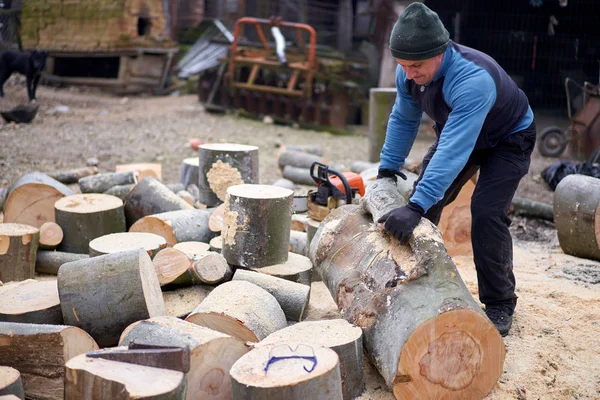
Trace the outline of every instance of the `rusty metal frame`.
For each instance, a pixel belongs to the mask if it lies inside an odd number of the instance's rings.
[[[313,80],[317,69],[316,46],[316,31],[310,25],[283,21],[279,18],[263,19],[244,17],[237,21],[234,28],[234,40],[231,46],[228,62],[228,71],[226,77],[226,81],[230,88],[270,93],[295,97],[303,97],[309,99],[312,95]],[[299,59],[291,60],[285,67],[277,61],[268,60],[267,56],[273,53],[263,30],[263,26],[270,27],[274,26],[295,29],[303,57]],[[254,83],[260,70],[263,67],[289,69],[293,70],[290,79],[285,88]],[[263,50],[256,50],[253,54],[244,52],[239,46],[243,25],[251,25],[255,27],[259,39],[263,46]],[[237,65],[253,65],[248,78],[245,82],[235,82],[235,71]],[[296,85],[301,77],[304,77],[304,89],[295,89]],[[303,35],[304,31],[309,33],[309,42],[307,47]]]

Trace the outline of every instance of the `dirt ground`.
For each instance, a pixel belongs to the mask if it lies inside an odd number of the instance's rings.
[[[38,117],[29,125],[3,125],[0,129],[0,187],[6,187],[20,175],[33,171],[51,171],[85,165],[88,158],[97,157],[101,172],[113,171],[116,163],[159,162],[163,165],[163,182],[178,182],[181,160],[196,155],[188,146],[188,138],[196,137],[211,142],[232,142],[260,146],[260,182],[268,184],[280,177],[276,159],[279,144],[320,144],[328,160],[338,166],[349,166],[353,160],[367,160],[368,142],[363,129],[358,129],[362,134],[342,136],[275,125],[229,116],[206,114],[194,96],[183,96],[119,98],[90,89],[56,89],[41,87],[38,91],[40,106]],[[513,225],[515,269],[519,302],[512,331],[505,339],[507,354],[504,372],[488,399],[600,399],[600,263],[568,256],[562,252],[552,223],[515,217]],[[531,199],[551,203],[553,194],[539,177],[541,170],[556,160],[543,158],[534,150],[531,170],[520,186],[517,195]],[[310,319],[337,317],[334,303],[322,283],[313,285]],[[379,375],[371,366],[366,365],[367,389],[361,399],[393,399]],[[462,276],[473,295],[477,298],[476,275],[472,257],[462,256],[454,259]],[[7,97],[0,100],[0,109],[6,109],[27,99],[22,83],[13,81],[6,84]],[[422,157],[431,139],[425,136],[416,142],[410,158]],[[538,120],[538,130],[547,125]]]

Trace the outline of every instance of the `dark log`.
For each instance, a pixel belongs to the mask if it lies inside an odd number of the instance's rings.
[[[514,214],[527,217],[541,219],[549,221],[554,221],[554,212],[553,205],[539,202],[524,198],[514,197],[511,203],[511,209]]]
[[[303,152],[295,151],[284,151],[279,154],[278,161],[278,165],[281,170],[288,166],[305,169],[309,169],[314,162],[327,163],[327,160],[317,155]]]
[[[62,242],[64,234],[61,228],[57,223],[53,222],[45,222],[40,228],[40,244],[39,248],[46,250],[50,249],[54,249]]]
[[[79,181],[79,186],[82,193],[102,193],[114,186],[119,186],[123,185],[136,184],[138,180],[137,173],[132,171],[126,172],[102,173],[82,178]]]
[[[320,145],[305,144],[303,145],[285,145],[281,146],[280,151],[285,152],[302,152],[312,154],[318,156],[323,156],[323,151]]]
[[[40,237],[39,229],[29,225],[10,223],[0,224],[0,281],[4,282],[15,281],[21,281],[33,278],[35,269],[35,263]]]
[[[289,252],[295,253],[304,256],[308,256],[308,240],[306,232],[302,232],[293,230],[291,230],[290,235],[290,239]]]
[[[10,367],[0,366],[0,400],[11,395],[16,399],[24,399],[24,393],[23,386],[19,370]]]
[[[191,241],[198,242],[209,242],[216,234],[209,229],[209,221],[211,214],[211,210],[184,209],[186,210],[173,211],[154,214],[142,217],[133,224],[129,230],[131,232],[144,232],[153,233],[162,236],[170,247],[178,243]]]
[[[49,324],[56,325],[63,324],[63,320],[57,286],[56,280],[42,281],[37,281],[29,279],[21,282],[10,283],[0,287],[0,321],[5,322],[13,322],[39,324]]]
[[[83,254],[71,253],[56,251],[38,251],[35,266],[35,272],[43,274],[57,275],[60,266],[68,262],[89,258],[89,254]]]
[[[191,184],[198,185],[199,179],[198,173],[199,167],[199,157],[194,157],[192,158],[187,158],[183,160],[181,165],[180,172],[180,183],[186,188]]]
[[[111,188],[104,192],[104,194],[111,195],[117,197],[123,201],[125,201],[128,195],[135,185],[136,184],[128,184],[126,185],[119,185],[111,187]]]
[[[89,242],[89,253],[90,257],[94,257],[102,255],[137,249],[144,249],[152,259],[161,250],[167,247],[167,243],[164,238],[156,234],[140,232],[122,232],[101,236]]]
[[[66,170],[57,171],[49,173],[48,172],[48,176],[64,184],[69,184],[76,183],[82,178],[89,176],[94,175],[98,173],[98,168],[95,166],[87,166],[84,167]]]
[[[311,260],[307,257],[293,253],[288,253],[288,259],[283,263],[265,267],[251,268],[254,271],[288,280],[310,286],[313,267]]]
[[[309,168],[301,168],[288,165],[284,167],[282,174],[283,178],[284,178],[294,183],[304,185],[311,186],[315,186],[315,182],[311,176]]]

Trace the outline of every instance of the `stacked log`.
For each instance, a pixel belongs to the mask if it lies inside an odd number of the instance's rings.
[[[216,285],[228,279],[232,276],[232,270],[223,257],[219,254],[208,251],[202,254],[193,254],[174,248],[168,248],[159,252],[153,260],[154,265],[159,282],[162,286],[167,285],[192,285],[201,283],[211,285]]]
[[[28,225],[12,223],[4,223],[0,225],[0,281],[4,282],[15,281],[20,281],[33,278],[34,276],[36,256],[39,244],[39,229]]]
[[[40,228],[40,249],[46,249],[44,250],[52,249],[56,248],[62,241],[64,236],[63,232],[60,226],[54,222],[44,222]]]
[[[61,311],[60,302],[56,280],[42,281],[37,281],[30,279],[24,281],[6,284],[0,287],[0,321],[5,322],[13,322],[39,324],[49,324],[58,325],[63,323],[63,319]]]
[[[132,170],[127,172],[103,173],[89,176],[82,178],[78,181],[81,193],[103,193],[115,186],[120,186],[125,185],[136,184],[138,180],[138,174]]]
[[[122,232],[102,236],[92,240],[89,244],[89,253],[90,257],[137,249],[144,249],[152,259],[161,250],[167,247],[167,243],[164,238],[156,234],[140,232]]]
[[[167,246],[173,246],[180,242],[196,241],[197,242],[207,242],[216,235],[209,228],[209,219],[211,215],[211,211],[207,210],[187,209],[182,210],[159,213],[142,217],[130,227],[129,232],[144,232],[153,233],[163,237],[167,242]]]
[[[35,272],[42,274],[57,275],[59,268],[64,264],[68,262],[89,258],[89,254],[83,254],[54,251],[38,251],[35,266]]]

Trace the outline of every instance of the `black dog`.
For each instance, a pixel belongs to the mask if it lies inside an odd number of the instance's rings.
[[[36,102],[35,96],[37,87],[41,74],[45,67],[48,55],[47,51],[20,52],[8,50],[0,53],[0,97],[4,97],[3,85],[13,72],[18,72],[26,76],[27,89],[30,102]]]

